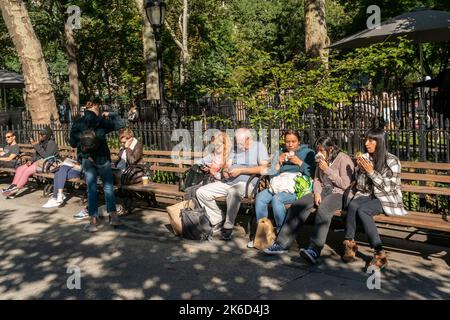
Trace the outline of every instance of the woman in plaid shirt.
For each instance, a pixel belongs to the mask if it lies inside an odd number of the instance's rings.
[[[388,215],[406,215],[407,213],[403,205],[403,198],[400,188],[401,180],[400,182],[401,165],[399,159],[387,151],[384,130],[378,129],[370,129],[365,136],[365,146],[367,150],[366,154],[356,155],[357,170],[356,193],[353,199],[348,206],[346,222],[346,232],[344,244],[344,252],[343,260],[347,262],[355,261],[357,246],[354,240],[356,229],[356,215],[358,215],[361,221],[370,243],[371,247],[375,250],[374,257],[368,266],[376,266],[382,269],[387,263],[387,258],[376,226],[373,217],[381,213]]]

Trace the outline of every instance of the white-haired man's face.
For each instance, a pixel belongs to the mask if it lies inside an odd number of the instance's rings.
[[[235,137],[236,139],[236,143],[239,150],[243,150],[245,151],[249,150],[252,142],[251,136],[246,132],[242,130],[238,130]]]

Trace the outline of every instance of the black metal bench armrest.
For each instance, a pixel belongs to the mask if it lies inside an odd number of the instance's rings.
[[[249,179],[247,180],[245,192],[245,198],[250,198],[248,199],[254,200],[255,198],[260,185],[261,181],[268,177],[269,176],[265,175],[253,174],[255,175],[251,175]],[[257,181],[250,194],[249,193],[249,189],[252,184],[251,183],[256,177],[257,179]]]
[[[46,158],[42,166],[43,170],[43,173],[52,173],[51,171],[57,167],[58,167],[61,165],[62,161],[59,157],[60,156],[52,156],[47,158]]]
[[[31,155],[27,153],[19,153],[21,154],[17,155],[16,162],[18,166],[25,164],[27,161],[32,159],[32,155]]]

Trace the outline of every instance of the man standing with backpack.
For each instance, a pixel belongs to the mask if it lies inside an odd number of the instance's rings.
[[[110,225],[117,226],[121,224],[117,214],[113,184],[114,180],[111,165],[111,160],[110,151],[107,144],[106,134],[118,130],[124,127],[124,122],[117,113],[104,112],[100,115],[100,109],[98,103],[88,102],[83,116],[74,123],[70,133],[70,145],[77,148],[78,161],[82,164],[82,169],[84,173],[87,185],[88,199],[88,210],[90,218],[90,222],[84,229],[89,232],[96,232],[98,219],[97,188],[97,177],[100,176],[102,180],[104,189],[107,211],[110,217]]]

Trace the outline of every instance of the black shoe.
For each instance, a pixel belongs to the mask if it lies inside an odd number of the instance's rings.
[[[221,232],[221,240],[223,240],[227,241],[231,240],[231,236],[232,236],[233,229],[222,229]]]
[[[311,264],[315,264],[320,255],[320,253],[316,250],[312,248],[302,249],[304,248],[300,249],[299,253],[301,257]]]
[[[14,186],[8,190],[6,190],[2,193],[5,197],[9,198],[13,198],[14,195],[18,192],[18,188],[15,186]]]
[[[8,188],[4,188],[3,187],[2,192],[10,191],[15,188],[16,188],[16,185],[14,184],[12,184],[7,187]]]

